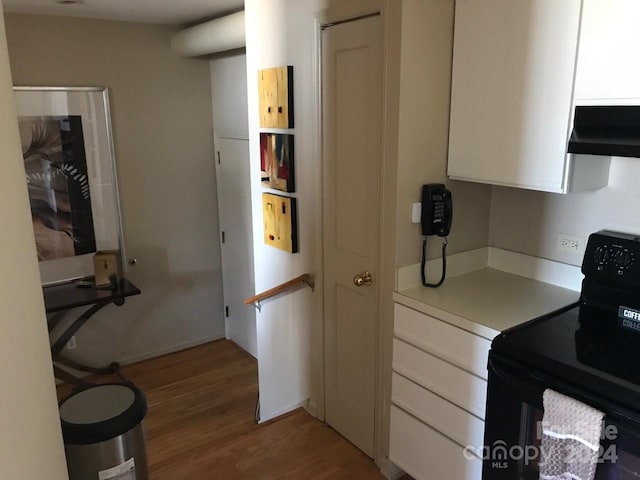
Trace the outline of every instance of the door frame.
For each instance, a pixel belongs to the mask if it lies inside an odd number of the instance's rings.
[[[395,277],[395,232],[399,112],[402,3],[396,0],[355,0],[318,12],[314,17],[313,64],[314,98],[313,102],[315,115],[313,128],[315,132],[315,150],[320,153],[318,170],[322,192],[324,188],[323,170],[324,156],[322,149],[322,28],[329,24],[353,20],[369,15],[379,13],[382,21],[383,50],[382,55],[383,82],[382,115],[382,144],[381,161],[379,243],[378,262],[379,267],[377,316],[376,321],[376,380],[374,405],[374,460],[382,472],[389,478],[395,477],[400,471],[388,460],[389,444],[389,418],[391,395],[391,374],[393,323],[393,292],[396,286]],[[325,313],[323,304],[321,325],[313,325],[314,351],[312,358],[312,371],[310,412],[320,419],[325,421],[325,345],[324,341]],[[317,284],[322,285],[324,278],[324,252],[321,242]],[[324,225],[323,202],[320,202],[321,225]]]

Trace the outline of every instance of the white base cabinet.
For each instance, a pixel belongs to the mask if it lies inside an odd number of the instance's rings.
[[[448,437],[459,445],[482,445],[484,435],[484,424],[483,420],[474,415],[464,411],[452,403],[442,397],[396,373],[393,373],[392,383],[393,401],[396,406],[422,422],[429,425],[438,432],[445,432]]]
[[[465,457],[462,447],[399,408],[391,406],[391,446],[390,457],[393,462],[412,476],[417,480],[479,480],[482,475],[482,463],[480,459],[472,456]]]
[[[487,379],[486,367],[490,342],[486,339],[430,316],[396,303],[394,317],[394,339],[390,436],[390,460],[418,480],[475,480],[481,477],[482,461],[464,448],[467,446],[480,447],[483,443]]]
[[[395,338],[393,348],[393,371],[402,375],[421,385],[480,418],[484,417],[486,398],[486,381],[466,371],[431,354],[399,340]]]

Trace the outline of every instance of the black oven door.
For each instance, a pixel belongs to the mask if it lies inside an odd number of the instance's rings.
[[[541,438],[541,424],[543,413],[542,399],[544,390],[549,388],[588,404],[605,413],[605,421],[599,461],[595,479],[600,480],[640,480],[640,415],[621,408],[613,402],[573,388],[565,382],[535,371],[491,352],[489,359],[489,373],[484,445],[480,453],[483,459],[483,480],[538,480]]]

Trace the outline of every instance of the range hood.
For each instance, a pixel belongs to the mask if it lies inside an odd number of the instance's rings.
[[[568,145],[568,153],[613,156],[640,157],[640,106],[617,105],[613,106],[575,106],[574,127]]]

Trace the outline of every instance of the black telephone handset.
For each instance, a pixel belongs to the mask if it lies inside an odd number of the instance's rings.
[[[427,287],[436,288],[442,285],[446,277],[446,255],[447,237],[450,232],[452,221],[452,196],[450,191],[442,184],[435,183],[423,185],[422,194],[422,208],[421,219],[423,239],[421,270],[421,274],[422,284]],[[436,235],[441,237],[445,237],[442,246],[442,271],[440,280],[436,283],[428,283],[426,279],[426,271],[425,273],[427,238],[429,235]]]
[[[428,184],[423,186],[422,193],[422,212],[421,216],[422,230],[422,234],[426,236],[435,235],[442,237],[448,236],[451,228],[452,218],[452,196],[450,191],[445,188],[444,184]]]

